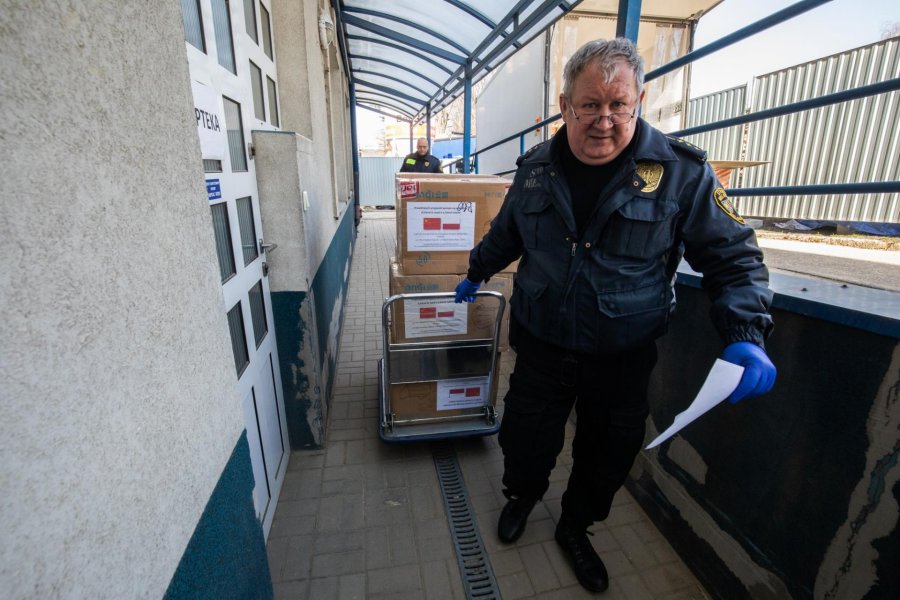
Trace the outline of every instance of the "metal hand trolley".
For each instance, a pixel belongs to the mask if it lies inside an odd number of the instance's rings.
[[[379,360],[379,404],[380,420],[379,435],[384,442],[404,442],[472,436],[486,436],[498,433],[500,422],[491,399],[496,396],[497,377],[499,368],[498,351],[501,326],[506,300],[501,293],[493,291],[480,291],[475,293],[476,299],[493,299],[499,302],[491,338],[393,343],[388,320],[392,303],[402,301],[456,297],[454,292],[399,294],[386,299],[382,306],[383,358]],[[466,380],[481,381],[482,389],[488,392],[481,395],[483,401],[480,405],[446,410],[447,415],[406,415],[396,412],[392,397],[392,387],[401,384],[435,384],[436,390],[452,381]],[[465,396],[464,387],[450,392],[462,391]]]

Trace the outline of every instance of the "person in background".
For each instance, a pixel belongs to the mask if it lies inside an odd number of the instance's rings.
[[[608,588],[608,572],[586,536],[589,526],[608,517],[615,492],[621,487],[644,440],[649,378],[657,360],[656,339],[665,332],[674,309],[675,271],[682,257],[703,276],[703,286],[711,301],[711,318],[723,341],[723,359],[744,367],[742,379],[730,397],[731,403],[770,391],[777,373],[763,346],[772,329],[768,273],[754,234],[733,207],[706,161],[705,152],[679,139],[667,137],[636,115],[643,97],[644,64],[631,40],[621,39],[591,41],[574,53],[565,66],[563,91],[558,100],[565,125],[550,139],[520,156],[512,186],[488,233],[471,252],[467,276],[456,289],[456,302],[472,301],[481,283],[520,258],[511,303],[510,341],[517,353],[498,439],[504,454],[503,490],[508,500],[499,518],[498,535],[503,543],[514,543],[523,533],[529,513],[549,488],[549,477],[564,443],[566,422],[574,405],[577,417],[572,448],[573,463],[554,536],[583,587],[596,593]]]
[[[408,154],[404,159],[401,167],[400,172],[413,172],[440,173],[442,172],[440,159],[430,154],[427,140],[424,138],[417,139],[417,148],[416,152]]]

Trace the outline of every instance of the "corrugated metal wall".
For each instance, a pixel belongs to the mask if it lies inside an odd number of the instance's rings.
[[[360,197],[360,204],[364,206],[393,206],[395,202],[395,190],[394,177],[402,165],[403,157],[361,157],[359,161],[360,171],[359,175]]]
[[[686,127],[692,127],[742,115],[745,114],[747,85],[736,87],[690,100]],[[745,126],[734,126],[724,129],[685,137],[686,140],[697,146],[706,150],[710,159],[727,160],[740,160]]]
[[[900,180],[900,91],[870,97],[749,124],[744,154],[720,156],[720,152],[734,152],[740,141],[735,139],[737,127],[688,137],[692,142],[709,150],[710,158],[770,161],[767,165],[744,169],[744,175],[733,187],[753,187]],[[754,112],[849,89],[900,77],[900,36],[758,77],[753,82],[749,111]],[[749,216],[900,223],[900,194],[865,194],[746,197],[736,198],[735,202],[742,214]],[[690,101],[689,126],[741,114],[738,87]]]

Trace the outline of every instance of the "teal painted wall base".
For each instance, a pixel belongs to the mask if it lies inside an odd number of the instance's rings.
[[[325,444],[325,425],[327,418],[328,402],[335,379],[338,348],[343,324],[344,308],[349,281],[350,266],[356,235],[354,212],[348,209],[344,214],[321,263],[312,280],[309,291],[279,291],[271,294],[281,376],[285,405],[285,412],[291,449],[320,449]]]
[[[309,295],[304,291],[290,292],[272,292],[271,296],[285,408],[285,413],[291,449],[313,449],[321,447],[324,437],[324,416],[322,408],[317,365],[321,362],[317,345],[313,344],[314,324]]]
[[[322,386],[326,398],[330,398],[335,377],[338,349],[344,314],[343,305],[346,301],[352,255],[356,237],[354,213],[353,209],[347,209],[344,214],[320,266],[313,279],[310,287],[314,299],[320,356],[321,360]],[[333,326],[331,318],[335,315],[339,322]],[[340,310],[334,311],[335,304],[340,304]]]
[[[247,439],[245,431],[240,437],[226,466],[203,512],[164,597],[168,600],[209,598],[222,600],[269,599],[274,597],[262,526],[256,517],[252,496],[254,482]]]
[[[764,598],[818,599],[823,598],[900,598],[900,529],[896,518],[900,499],[900,348],[899,321],[803,299],[806,290],[798,276],[788,294],[776,288],[772,311],[776,329],[765,345],[779,373],[770,393],[732,405],[724,402],[656,449],[642,452],[627,487],[712,597],[732,600]],[[685,285],[679,273],[678,305],[668,334],[659,340],[659,360],[649,389],[652,427],[659,432],[669,426],[700,388],[723,345],[708,317],[709,303],[697,280]]]

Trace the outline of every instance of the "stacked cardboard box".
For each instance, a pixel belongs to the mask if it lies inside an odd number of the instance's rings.
[[[480,339],[488,338],[493,335],[498,304],[494,299],[480,299],[474,303],[455,304],[453,298],[406,300],[397,302],[392,309],[392,342],[399,343],[422,341]],[[449,292],[454,290],[465,274],[405,275],[402,271],[400,263],[395,260],[391,263],[390,295],[416,293]],[[500,292],[508,304],[512,291],[513,273],[505,272],[496,275],[481,286],[480,290]],[[508,350],[508,327],[509,313],[506,309],[501,320],[499,351]]]
[[[396,200],[397,255],[403,274],[465,274],[468,269],[469,252],[483,237],[500,208],[510,183],[507,179],[488,176],[475,177],[450,175],[423,177],[409,177],[405,174],[398,174],[396,180],[397,195]],[[511,265],[508,270],[515,271],[515,265]]]
[[[397,240],[396,255],[390,266],[389,283],[391,295],[428,292],[453,292],[468,270],[469,251],[482,239],[500,208],[510,183],[507,179],[492,176],[415,174],[401,173],[396,178],[396,214]],[[391,306],[391,343],[484,339],[492,336],[499,302],[489,298],[480,298],[477,302],[456,304],[450,298],[398,301]],[[487,377],[470,379],[391,385],[391,408],[398,418],[453,415],[469,407],[482,406],[486,397],[496,403],[496,374],[493,389],[487,390]],[[479,289],[502,292],[508,304],[512,291],[514,264],[505,272],[496,274]],[[508,350],[508,309],[501,319],[499,351]]]

